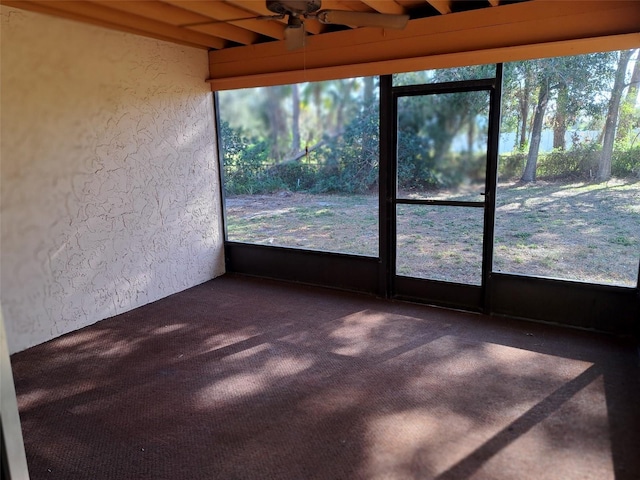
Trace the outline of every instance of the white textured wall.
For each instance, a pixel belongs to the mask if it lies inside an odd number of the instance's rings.
[[[207,74],[207,52],[1,6],[1,113],[0,188],[1,195],[0,294],[12,353],[209,280],[223,272],[222,240],[212,95],[205,81]]]

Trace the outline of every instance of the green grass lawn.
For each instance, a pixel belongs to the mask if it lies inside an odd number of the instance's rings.
[[[538,182],[530,185],[502,184],[498,188],[494,248],[494,271],[570,279],[607,284],[636,286],[640,253],[640,181],[613,180],[604,184]],[[317,195],[288,192],[270,195],[227,196],[227,231],[229,240],[373,256],[378,256],[378,197],[371,195]],[[482,243],[482,209],[461,207],[444,207],[400,205],[397,212],[397,274],[474,284],[480,283]]]

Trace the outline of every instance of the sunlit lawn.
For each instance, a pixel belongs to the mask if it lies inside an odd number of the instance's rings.
[[[540,182],[524,186],[501,183],[497,197],[494,256],[494,270],[499,271],[630,286],[636,283],[640,253],[640,181],[613,180],[605,184]],[[270,195],[232,196],[226,198],[228,239],[235,241],[378,256],[378,198],[371,195],[315,195],[289,192]],[[467,283],[480,283],[482,208],[407,206],[398,208],[398,256],[396,270],[398,274]]]

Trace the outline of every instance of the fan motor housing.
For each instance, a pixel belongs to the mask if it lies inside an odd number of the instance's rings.
[[[308,15],[320,9],[321,5],[321,0],[266,0],[266,7],[271,11],[277,14],[282,15],[292,14],[299,15]]]

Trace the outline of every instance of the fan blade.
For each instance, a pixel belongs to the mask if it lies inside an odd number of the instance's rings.
[[[284,32],[285,39],[287,50],[294,50],[305,47],[305,42],[306,32],[303,23],[300,27],[287,27]]]
[[[409,19],[409,15],[404,15],[386,14],[363,12],[334,10],[322,10],[315,15],[319,21],[324,24],[335,24],[359,27],[376,27],[396,29],[404,29]]]

